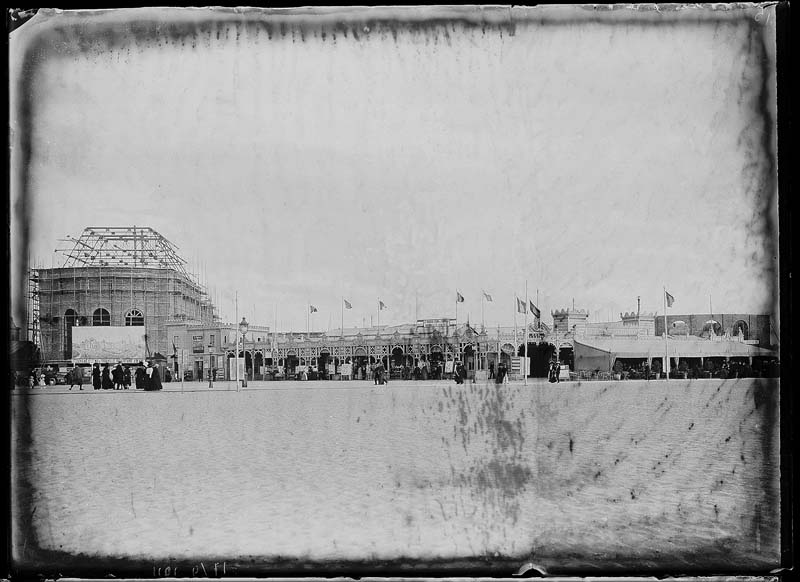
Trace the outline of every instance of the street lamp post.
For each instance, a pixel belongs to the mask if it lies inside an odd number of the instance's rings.
[[[249,325],[244,316],[239,324],[239,331],[242,336],[242,347],[243,355],[245,362],[245,371],[244,376],[242,380],[242,387],[247,387],[246,357],[244,354],[245,340],[245,336],[248,330]],[[238,373],[238,361],[237,363],[237,375]],[[237,351],[237,357],[238,355],[238,349]],[[237,385],[237,391],[238,389],[238,383]]]

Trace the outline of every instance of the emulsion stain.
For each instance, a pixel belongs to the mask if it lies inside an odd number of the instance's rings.
[[[520,514],[519,498],[532,478],[533,473],[524,454],[525,428],[519,418],[511,418],[508,411],[514,408],[508,406],[514,399],[504,395],[504,390],[484,390],[476,386],[467,386],[448,390],[449,400],[454,404],[455,414],[447,414],[441,400],[438,408],[454,426],[454,437],[459,440],[464,453],[469,460],[467,466],[453,473],[454,484],[463,489],[459,499],[472,499],[475,505],[471,513],[467,510],[467,514],[482,512],[480,517],[484,523],[493,524],[507,520],[516,523]],[[449,447],[456,443],[446,443]]]

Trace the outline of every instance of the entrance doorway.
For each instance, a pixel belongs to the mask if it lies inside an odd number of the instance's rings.
[[[569,367],[569,370],[574,370],[574,354],[573,347],[568,345],[559,347],[559,353],[558,358],[562,365],[565,365]]]
[[[327,351],[322,351],[318,359],[318,371],[320,379],[328,379],[328,365],[331,361],[330,353]]]
[[[365,379],[369,377],[369,370],[368,359],[366,351],[364,348],[356,348],[353,360],[353,379]]]
[[[284,373],[287,378],[293,377],[297,370],[300,361],[298,356],[294,354],[288,354],[285,359]]]
[[[429,366],[429,374],[432,379],[442,379],[444,372],[444,363],[445,359],[441,350],[438,346],[434,346],[428,358]]]
[[[391,364],[389,372],[391,378],[400,378],[402,374],[402,369],[404,357],[403,349],[399,347],[392,348],[391,357]]]
[[[555,346],[548,343],[528,343],[529,370],[529,377],[533,377],[544,378],[548,376],[550,363],[556,352]],[[520,355],[524,355],[524,346],[522,346]]]
[[[463,357],[464,361],[463,363],[467,373],[467,378],[474,378],[476,369],[476,354],[474,349],[472,345],[469,345],[464,348],[463,353]]]

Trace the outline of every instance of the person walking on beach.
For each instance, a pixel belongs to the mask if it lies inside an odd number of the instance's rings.
[[[83,377],[82,370],[78,366],[74,366],[68,373],[68,377],[70,384],[69,390],[72,390],[73,386],[77,385],[81,391],[82,389]]]
[[[94,390],[100,390],[102,385],[101,382],[101,373],[100,368],[98,363],[94,363],[92,371],[92,381]]]

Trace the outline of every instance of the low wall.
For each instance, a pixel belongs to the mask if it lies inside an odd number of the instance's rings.
[[[119,559],[124,564],[190,567],[215,555],[240,575],[252,568],[323,564],[371,569],[415,563],[432,567],[498,568],[506,576],[528,561],[555,574],[596,567],[645,570],[700,567],[721,570],[777,566],[779,558],[779,404],[777,379],[644,381],[511,385],[397,382],[385,386],[321,383],[315,387],[223,392],[121,392],[13,396],[15,460],[14,555],[19,565],[44,560],[58,564],[65,576],[75,561]]]

